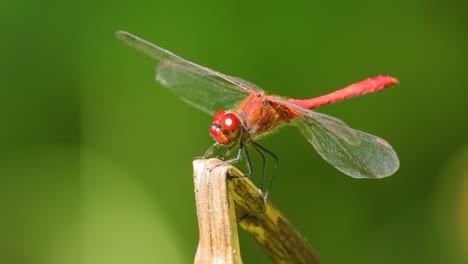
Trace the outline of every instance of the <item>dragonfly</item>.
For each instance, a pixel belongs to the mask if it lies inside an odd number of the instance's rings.
[[[275,160],[274,170],[265,193],[265,200],[277,169],[279,159],[274,153],[258,143],[257,140],[286,124],[297,126],[304,136],[321,156],[325,160],[341,172],[354,178],[383,178],[393,174],[399,169],[399,158],[390,144],[382,138],[351,128],[341,120],[331,116],[310,110],[318,107],[352,97],[382,90],[398,83],[397,79],[389,76],[381,75],[366,79],[325,95],[305,100],[288,98],[267,94],[258,86],[246,80],[236,77],[232,77],[184,59],[143,39],[124,31],[115,33],[120,40],[139,51],[160,62],[156,68],[156,80],[178,96],[185,102],[204,112],[214,116],[209,131],[215,142],[201,158],[205,158],[212,154],[213,149],[219,146],[225,146],[226,150],[216,158],[224,158],[238,145],[239,149],[236,157],[226,160],[222,164],[238,162],[245,154],[249,172],[241,177],[247,177],[253,175],[253,168],[247,146],[249,145],[258,152],[263,160],[263,176],[260,190],[263,190],[266,153]]]

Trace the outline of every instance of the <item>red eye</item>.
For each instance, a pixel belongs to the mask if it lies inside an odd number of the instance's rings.
[[[220,137],[218,136],[222,134],[221,128],[220,130],[220,127],[213,125],[210,128],[210,134],[214,136],[215,137]]]
[[[210,132],[214,139],[218,142],[222,144],[227,144],[229,143],[229,139],[227,139],[220,127],[215,125],[212,125],[210,128]]]
[[[237,130],[239,126],[239,121],[236,115],[232,114],[233,113],[228,113],[223,116],[221,120],[221,125],[224,130],[229,130],[234,131],[232,130]]]
[[[219,122],[225,113],[225,110],[221,110],[219,111],[215,114],[213,118],[213,122],[217,122],[217,121]]]

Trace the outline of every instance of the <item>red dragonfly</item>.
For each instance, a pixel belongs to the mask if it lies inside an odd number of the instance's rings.
[[[379,75],[348,86],[344,88],[322,96],[305,100],[291,99],[265,94],[263,90],[251,82],[239,78],[226,75],[186,60],[172,53],[127,32],[119,31],[116,36],[126,44],[161,62],[156,69],[156,79],[187,103],[209,114],[214,116],[210,132],[216,143],[210,147],[203,157],[207,157],[215,146],[227,146],[227,150],[218,157],[224,158],[235,146],[239,146],[237,157],[224,162],[232,163],[240,160],[245,152],[250,172],[246,176],[252,175],[253,169],[251,165],[247,144],[260,153],[265,165],[265,152],[276,160],[273,176],[276,171],[278,159],[273,153],[255,141],[259,138],[287,123],[297,126],[304,136],[315,148],[323,158],[340,171],[354,178],[381,178],[392,175],[399,167],[399,158],[388,142],[383,139],[351,128],[342,121],[336,118],[309,110],[321,106],[355,96],[378,91],[398,83],[393,77]],[[270,180],[265,197],[270,187],[272,180]],[[219,110],[225,108],[231,110]]]

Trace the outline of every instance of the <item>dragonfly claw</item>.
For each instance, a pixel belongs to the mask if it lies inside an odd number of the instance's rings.
[[[269,190],[267,190],[264,194],[262,189],[258,189],[258,191],[263,197],[264,202],[265,206],[267,203],[267,199],[269,194]]]

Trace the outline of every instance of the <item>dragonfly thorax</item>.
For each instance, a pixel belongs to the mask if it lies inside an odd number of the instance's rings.
[[[214,115],[212,124],[210,128],[210,133],[214,139],[214,140],[223,145],[228,145],[234,142],[238,142],[241,136],[242,127],[241,122],[238,116],[232,113],[228,112],[227,114],[225,110],[220,110]]]

